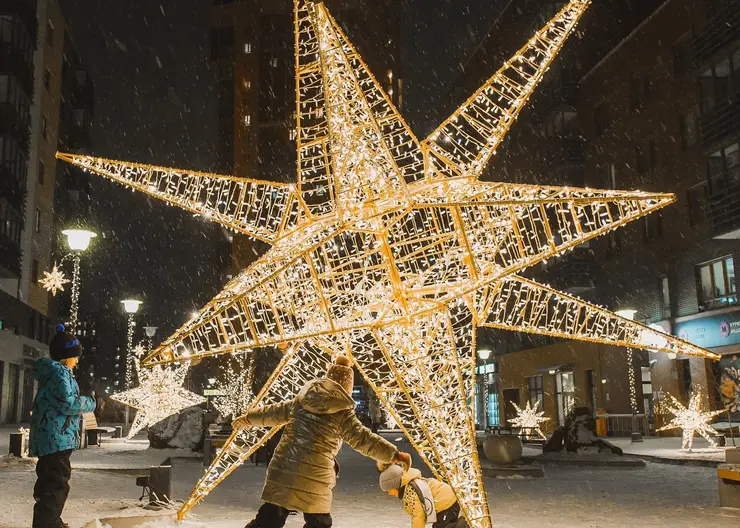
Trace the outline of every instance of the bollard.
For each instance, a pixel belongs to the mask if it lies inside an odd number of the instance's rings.
[[[27,449],[26,442],[26,435],[23,433],[17,432],[19,433],[10,433],[9,454],[15,457],[22,458]]]
[[[123,427],[121,426],[115,426],[114,438],[118,439],[123,438]]]
[[[150,466],[149,487],[150,488],[149,497],[150,503],[167,504],[170,502],[171,496],[171,466]]]

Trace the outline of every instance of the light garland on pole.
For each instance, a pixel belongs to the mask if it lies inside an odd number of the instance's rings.
[[[283,184],[60,153],[59,158],[272,245],[268,252],[227,284],[223,292],[144,360],[149,366],[249,351],[257,347],[282,346],[285,357],[254,401],[257,406],[292,398],[305,382],[323,375],[333,355],[347,354],[436,476],[451,484],[470,528],[490,528],[491,522],[477,453],[474,418],[469,402],[475,391],[475,327],[486,326],[578,340],[706,357],[717,355],[521,276],[520,272],[675,202],[674,195],[633,191],[611,191],[484,182],[477,179],[588,6],[590,0],[572,0],[424,142],[418,140],[324,5],[308,0],[295,0],[298,185]],[[235,430],[179,512],[180,519],[274,434],[276,429]]]
[[[541,429],[541,425],[551,419],[544,416],[544,411],[538,411],[541,401],[537,400],[533,409],[529,400],[524,409],[520,408],[516,403],[512,402],[517,412],[517,416],[508,421],[515,427],[520,427],[522,430],[521,436],[531,439],[538,435],[542,439],[547,440],[546,436]]]
[[[133,299],[126,299],[121,302],[127,315],[127,338],[124,365],[125,373],[124,377],[125,389],[131,388],[132,384],[132,375],[133,371],[132,366],[133,362],[137,360],[134,353],[133,341],[136,323],[135,322],[135,316],[143,302]]]
[[[217,381],[216,388],[223,394],[213,398],[212,403],[224,419],[231,416],[232,420],[244,414],[254,400],[255,396],[252,389],[255,370],[255,353],[251,352],[236,358],[228,358],[225,363],[221,365],[221,380]],[[236,368],[232,364],[236,362]]]
[[[138,380],[138,386],[134,388],[111,395],[112,399],[137,410],[134,420],[127,436],[129,440],[145,427],[151,426],[185,409],[205,402],[205,398],[182,388],[190,364],[186,363],[173,368],[169,366],[155,366],[150,369],[143,368],[140,364],[139,358],[133,355],[132,359]]]
[[[668,411],[675,416],[672,421],[665,426],[658,429],[657,431],[669,430],[679,428],[683,431],[682,449],[690,451],[692,450],[694,436],[697,433],[706,439],[712,447],[717,447],[717,444],[712,437],[718,434],[709,424],[709,420],[726,411],[724,409],[706,412],[702,411],[702,395],[700,389],[695,389],[690,397],[688,408],[683,405],[670,394],[666,392],[666,400],[663,404],[663,409]]]

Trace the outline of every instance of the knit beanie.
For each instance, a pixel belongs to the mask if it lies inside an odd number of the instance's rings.
[[[403,470],[399,465],[393,464],[385,469],[380,475],[379,480],[380,487],[384,492],[388,492],[391,490],[397,490],[401,488],[403,472]]]
[[[49,346],[51,358],[56,361],[74,357],[78,357],[82,355],[82,348],[77,338],[72,334],[65,331],[65,326],[61,324],[56,326],[56,333],[52,339]]]
[[[327,371],[326,378],[336,382],[343,387],[348,394],[351,394],[354,386],[354,372],[352,368],[350,359],[345,356],[338,356]]]

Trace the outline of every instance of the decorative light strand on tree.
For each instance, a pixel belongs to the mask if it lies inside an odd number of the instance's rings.
[[[235,358],[228,358],[221,366],[219,380],[215,386],[223,394],[213,398],[212,402],[223,418],[231,417],[232,420],[244,414],[254,400],[254,394],[252,390],[255,368],[255,353],[251,352]]]
[[[709,421],[725,411],[725,409],[714,411],[702,412],[702,394],[700,389],[696,388],[690,397],[688,408],[684,406],[670,394],[666,392],[666,400],[663,404],[663,408],[669,411],[674,417],[671,422],[656,431],[661,431],[679,428],[683,430],[683,434],[682,449],[691,451],[695,434],[698,433],[707,440],[712,447],[716,447],[717,444],[712,437],[717,435],[717,432],[709,425]]]
[[[589,5],[589,0],[572,0],[430,137],[419,142],[325,6],[309,0],[295,0],[298,185],[286,185],[61,153],[59,158],[274,245],[266,254],[228,283],[224,290],[144,361],[152,365],[244,352],[258,347],[281,346],[285,357],[254,401],[257,406],[292,398],[305,382],[323,375],[332,356],[342,353],[351,356],[355,365],[436,476],[450,483],[470,528],[490,528],[491,522],[477,453],[474,418],[469,404],[475,377],[475,328],[480,326],[704,357],[718,357],[703,349],[521,276],[520,272],[675,202],[670,194],[521,185],[478,181],[479,175]],[[275,433],[275,428],[234,431],[177,515],[181,518]]]

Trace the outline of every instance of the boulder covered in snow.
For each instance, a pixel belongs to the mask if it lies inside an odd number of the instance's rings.
[[[596,426],[595,421],[588,407],[577,407],[566,417],[566,423],[555,430],[543,447],[543,453],[561,452],[564,448],[567,452],[574,453],[585,451],[595,447],[599,451],[608,450],[615,455],[623,455],[622,449],[605,440],[599,438],[596,434]]]
[[[151,447],[156,449],[179,448],[198,450],[202,449],[205,435],[205,411],[199,407],[191,407],[148,428],[148,437]]]

